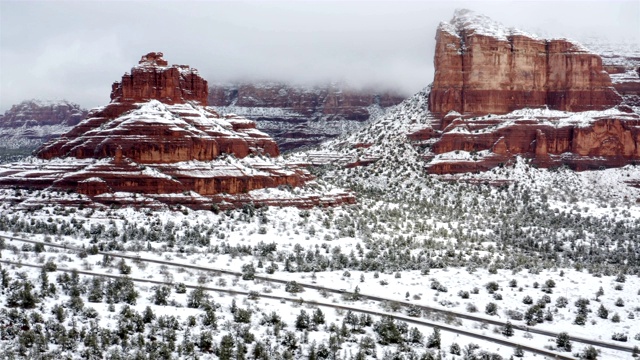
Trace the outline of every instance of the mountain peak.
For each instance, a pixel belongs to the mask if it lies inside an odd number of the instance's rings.
[[[163,66],[163,67],[168,65],[168,63],[163,57],[163,53],[161,52],[151,52],[141,57],[141,59],[139,62],[140,65],[153,66]]]
[[[456,9],[453,18],[448,22],[442,22],[439,27],[440,29],[448,32],[454,35],[459,36],[483,35],[506,41],[510,36],[517,35],[521,35],[536,39],[536,36],[511,27],[506,26],[499,22],[492,19],[486,15],[480,14],[468,9]]]

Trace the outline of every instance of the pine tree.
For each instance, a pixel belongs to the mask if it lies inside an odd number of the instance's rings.
[[[43,267],[41,270],[40,277],[40,283],[41,287],[40,292],[40,297],[43,298],[49,295],[49,285],[48,276],[46,271]]]
[[[156,318],[155,315],[152,310],[149,306],[147,306],[144,311],[143,314],[143,321],[145,324],[149,324],[150,323]]]
[[[296,329],[297,330],[301,331],[309,328],[311,321],[309,316],[304,309],[302,309],[296,319],[295,325]]]
[[[230,335],[226,335],[222,337],[219,347],[219,356],[220,360],[232,360],[234,353],[234,348],[235,344],[232,336]]]
[[[313,323],[317,325],[321,325],[325,323],[325,317],[321,309],[317,308],[313,313],[312,319]]]
[[[104,294],[103,287],[103,282],[101,278],[97,277],[93,277],[91,281],[91,284],[88,291],[88,301],[91,302],[97,303],[98,302],[102,302]]]

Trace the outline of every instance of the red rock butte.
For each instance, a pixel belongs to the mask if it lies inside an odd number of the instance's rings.
[[[603,110],[619,104],[622,99],[614,89],[609,76],[603,67],[601,58],[577,44],[565,39],[541,39],[514,29],[509,29],[484,16],[476,14],[468,10],[457,10],[452,21],[441,23],[437,30],[434,62],[435,72],[429,100],[429,109],[436,115],[443,116],[452,111],[471,116],[508,113],[514,110],[530,107],[548,107],[555,110],[572,111]]]
[[[113,85],[110,104],[91,111],[87,118],[63,135],[44,144],[35,153],[40,160],[0,166],[0,187],[11,187],[73,191],[86,195],[96,202],[120,205],[160,206],[164,204],[178,204],[195,208],[210,209],[213,203],[225,208],[240,206],[249,202],[266,205],[292,205],[302,207],[351,203],[356,200],[351,193],[335,191],[328,195],[316,192],[293,196],[289,193],[279,195],[276,190],[271,197],[262,195],[258,200],[247,193],[253,190],[278,187],[292,188],[301,186],[313,178],[305,169],[288,164],[280,158],[278,146],[270,136],[256,129],[255,122],[235,115],[220,116],[211,108],[205,106],[208,94],[207,82],[191,67],[184,65],[168,65],[161,52],[152,52],[142,57],[138,65]],[[143,195],[144,202],[140,205],[137,195]]]
[[[235,117],[223,119],[211,109],[199,105],[206,104],[208,93],[207,82],[199,75],[197,70],[185,65],[168,65],[161,52],[152,52],[142,57],[138,65],[122,77],[122,82],[113,83],[110,105],[92,111],[87,119],[61,137],[43,145],[36,153],[37,157],[48,159],[65,157],[84,158],[113,158],[118,148],[124,157],[139,163],[172,163],[191,160],[210,161],[225,153],[242,159],[252,153],[275,157],[279,155],[278,146],[268,135],[257,130],[253,121]],[[156,105],[159,115],[152,112],[135,112],[141,105],[153,100],[166,105],[161,109]],[[171,117],[170,121],[161,118],[165,115]],[[133,110],[133,116],[123,115]]]

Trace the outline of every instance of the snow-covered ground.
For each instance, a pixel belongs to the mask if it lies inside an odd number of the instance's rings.
[[[243,266],[252,263],[258,275],[352,291],[373,295],[465,313],[477,309],[478,316],[505,321],[511,316],[513,325],[526,325],[517,317],[549,296],[542,313],[553,318],[532,327],[633,347],[640,345],[638,321],[640,314],[638,264],[630,261],[632,253],[637,257],[640,221],[639,190],[624,182],[640,179],[640,169],[634,166],[591,172],[551,171],[529,167],[524,160],[511,167],[465,177],[479,180],[508,179],[512,182],[502,187],[447,182],[435,177],[420,179],[404,176],[385,180],[392,191],[380,191],[380,183],[364,177],[361,169],[335,170],[331,182],[361,186],[359,204],[344,207],[306,210],[291,208],[248,208],[216,214],[204,211],[158,212],[129,209],[47,207],[29,212],[16,211],[6,202],[2,207],[0,227],[5,235],[36,233],[34,238],[62,244],[99,248],[168,261],[242,272]],[[290,353],[296,358],[306,358],[311,346],[302,343],[304,331],[296,331],[295,320],[303,309],[310,315],[315,309],[264,299],[253,302],[241,296],[213,294],[219,326],[214,330],[203,324],[205,310],[186,307],[188,295],[170,291],[168,305],[153,305],[154,288],[136,283],[135,288],[140,294],[133,309],[142,314],[148,305],[158,317],[162,314],[179,316],[183,324],[191,314],[197,318],[194,327],[183,325],[177,331],[175,357],[185,336],[195,342],[203,332],[211,330],[214,341],[219,344],[223,336],[247,325],[258,341],[271,344],[273,351],[283,354],[288,347],[282,343],[287,330],[297,335],[300,347]],[[334,293],[326,297],[314,289],[291,295],[284,285],[128,260],[132,277],[266,293],[278,296],[348,304],[364,309],[393,311],[394,304],[346,300]],[[85,255],[49,248],[39,253],[17,241],[6,241],[1,259],[39,265],[51,260],[59,267],[119,275],[118,258],[105,265],[103,255]],[[385,350],[409,356],[405,346],[380,344],[374,327],[364,327],[364,333],[350,332],[341,339],[339,353],[342,359],[357,354],[360,340],[369,335],[376,343],[378,358],[385,358]],[[448,352],[454,342],[463,348],[470,343],[508,359],[514,349],[442,331],[442,357],[461,358]],[[91,276],[79,276],[87,282],[83,306],[97,309],[99,327],[117,329],[122,302],[110,313],[106,300],[96,303],[88,301]],[[24,313],[40,312],[47,321],[55,304],[64,304],[71,313],[70,297],[57,282],[58,292]],[[494,326],[432,315],[424,318],[505,338]],[[556,347],[554,338],[517,331],[509,340],[539,347]],[[38,291],[40,270],[2,265],[12,279],[18,279],[23,271]],[[331,325],[308,333],[309,344],[330,346]],[[287,326],[276,336],[272,327],[261,324],[262,313],[275,312]],[[252,310],[251,323],[236,323],[229,309],[234,298],[238,307]],[[585,325],[576,325],[577,300],[583,298],[590,300]],[[333,322],[339,329],[347,313],[321,307],[329,324]],[[91,322],[81,312],[62,323],[70,330],[75,320],[77,328],[90,327]],[[408,346],[417,354],[424,353],[432,327],[417,326],[425,338],[423,345]],[[602,359],[627,359],[630,353],[602,349]],[[18,339],[3,341],[9,351],[19,351]],[[613,333],[627,334],[628,342],[613,342]],[[484,314],[489,302],[497,305],[496,315]],[[605,320],[597,315],[600,304],[610,312]],[[148,325],[144,335],[158,334],[159,329]],[[485,287],[493,281],[498,285],[493,295]],[[12,291],[5,288],[1,302],[5,304]],[[572,354],[581,351],[586,345],[574,343]],[[50,272],[49,282],[55,283],[59,272]],[[568,299],[566,307],[557,306],[560,297]],[[3,190],[2,198],[10,199],[12,190]],[[89,348],[81,342],[75,352]],[[5,323],[11,309],[6,308],[3,317]],[[547,280],[553,280],[555,287],[548,289]],[[615,281],[624,272],[625,282]],[[105,348],[115,353],[116,344]],[[528,295],[533,304],[522,303]],[[49,352],[60,347],[49,344]],[[601,286],[604,294],[595,296]],[[620,322],[611,321],[617,313]],[[34,199],[43,194],[33,191]],[[246,343],[250,351],[256,344]],[[196,353],[205,349],[195,346]]]

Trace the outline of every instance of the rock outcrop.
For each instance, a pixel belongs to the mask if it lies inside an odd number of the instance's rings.
[[[302,147],[315,145],[360,127],[372,117],[380,114],[388,107],[398,105],[405,97],[391,91],[381,92],[349,89],[338,85],[317,86],[309,88],[279,83],[238,83],[213,85],[210,89],[208,104],[221,114],[237,114],[255,121],[259,129],[273,137],[283,151],[292,150]]]
[[[183,103],[189,101],[194,101],[202,105],[206,105],[208,93],[207,81],[198,74],[197,70],[185,65],[176,65],[168,66],[168,62],[163,59],[163,52],[151,52],[141,58],[138,65],[132,68],[130,73],[123,75],[121,82],[115,82],[112,86],[111,101],[117,103],[137,103],[144,102],[154,99],[167,104]]]
[[[327,195],[320,193],[299,191],[296,195],[286,190],[302,186],[313,178],[304,168],[288,165],[280,156],[277,144],[266,134],[256,129],[254,121],[234,115],[221,116],[212,109],[201,105],[207,97],[206,81],[199,77],[196,70],[186,66],[168,66],[161,53],[149,53],[114,87],[111,104],[91,111],[86,119],[62,136],[43,145],[36,152],[36,159],[0,167],[0,186],[47,190],[73,191],[105,204],[149,206],[160,204],[189,206],[197,209],[228,208],[252,202],[257,205],[294,205],[305,207],[356,201],[350,193],[337,191]],[[258,197],[251,195],[252,190],[280,188],[269,196],[262,194]]]
[[[457,11],[451,22],[439,24],[436,37],[435,75],[429,98],[429,108],[438,121],[407,135],[417,144],[429,144],[424,157],[430,161],[427,166],[429,172],[439,174],[483,171],[512,162],[516,156],[523,156],[540,167],[568,166],[576,170],[583,170],[626,165],[640,160],[640,116],[634,110],[633,104],[621,105],[623,100],[628,104],[634,93],[625,94],[624,100],[613,87],[617,84],[622,91],[631,82],[622,80],[613,84],[606,69],[612,73],[629,75],[629,70],[608,62],[605,67],[601,58],[578,44],[562,39],[544,40],[514,29],[508,29],[483,16],[465,10]],[[622,79],[621,75],[612,75],[617,80]]]
[[[485,17],[466,10],[458,10],[450,23],[441,23],[436,32],[435,73],[429,101],[429,108],[433,113],[443,116],[452,110],[464,115],[477,116],[489,114],[502,114],[523,108],[548,107],[555,110],[570,111],[602,110],[620,104],[621,98],[614,89],[600,57],[590,52],[581,46],[565,39],[544,40],[513,29],[509,29]]]
[[[0,115],[0,149],[16,149],[21,148],[29,151],[34,149],[43,143],[68,131],[87,116],[87,111],[76,104],[66,101],[51,101],[29,100],[13,106],[2,115]]]
[[[79,159],[115,157],[117,151],[121,152],[122,156],[140,164],[171,163],[194,160],[199,161],[210,161],[223,154],[232,154],[236,157],[243,158],[251,154],[275,157],[279,155],[277,144],[267,135],[255,129],[255,123],[247,119],[231,116],[223,118],[206,108],[191,104],[181,104],[167,105],[153,99],[145,105],[113,119],[105,116],[103,109],[90,113],[90,117],[61,137],[43,145],[35,155],[44,159],[71,157]]]

